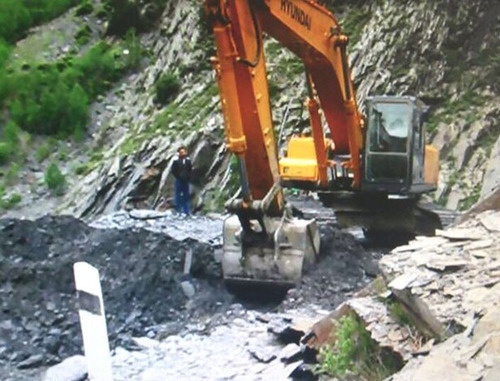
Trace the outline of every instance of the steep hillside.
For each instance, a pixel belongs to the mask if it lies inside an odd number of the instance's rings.
[[[101,1],[95,0],[91,12],[83,16],[64,16],[33,32],[27,39],[17,44],[13,54],[19,54],[43,34],[59,25],[86,24],[91,31],[78,49],[80,55],[101,38],[114,47],[128,41],[109,35],[116,34],[120,20],[134,20],[133,25],[138,30],[137,41],[131,39],[120,53],[127,56],[138,43],[141,48],[137,53],[136,65],[125,71],[91,102],[86,132],[81,143],[72,139],[57,143],[54,152],[66,147],[62,160],[51,151],[49,160],[29,166],[26,173],[6,188],[6,194],[24,193],[19,214],[33,212],[32,202],[42,203],[52,198],[33,177],[40,179],[50,162],[56,161],[66,176],[67,190],[65,197],[56,199],[57,211],[86,216],[133,206],[162,208],[171,206],[172,186],[170,165],[177,146],[187,144],[196,165],[195,201],[196,208],[209,210],[221,207],[223,199],[236,190],[237,180],[223,142],[222,123],[218,95],[209,61],[213,51],[211,37],[201,11],[201,1],[179,0],[164,1],[156,0],[131,1],[129,14],[111,9],[105,17],[101,17]],[[466,209],[494,187],[499,178],[496,164],[500,155],[500,112],[498,108],[500,64],[500,4],[493,0],[411,1],[407,0],[347,1],[324,1],[334,11],[350,38],[350,56],[361,105],[368,94],[415,94],[429,104],[432,113],[428,126],[428,139],[441,149],[441,185],[434,199],[448,207]],[[286,106],[291,105],[287,128],[307,123],[307,113],[302,105],[306,95],[301,63],[268,37],[265,44],[275,121],[279,125]],[[165,100],[156,90],[161,77],[171,79]],[[46,59],[54,61],[61,55],[54,54]],[[45,50],[62,49],[53,44]],[[83,27],[75,27],[74,37]],[[151,14],[162,15],[157,21]]]
[[[369,94],[410,94],[418,96],[430,106],[432,113],[427,127],[429,140],[441,150],[441,185],[436,197],[437,201],[451,208],[466,209],[476,202],[481,194],[485,195],[493,189],[493,182],[498,180],[498,172],[485,175],[486,167],[494,168],[498,161],[498,145],[493,149],[500,135],[499,85],[498,78],[500,74],[500,3],[493,1],[449,1],[445,2],[427,1],[414,2],[401,1],[385,1],[365,9],[365,15],[371,15],[362,30],[359,39],[352,50],[353,75],[358,83],[358,97],[362,99]],[[345,21],[358,14],[350,10]]]

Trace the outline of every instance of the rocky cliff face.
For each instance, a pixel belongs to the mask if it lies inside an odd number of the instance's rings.
[[[500,57],[500,4],[493,0],[461,0],[433,1],[385,0],[366,2],[324,1],[334,11],[351,40],[350,55],[360,105],[369,94],[408,94],[418,96],[432,108],[428,127],[428,139],[441,150],[441,183],[435,199],[448,207],[466,209],[497,185],[500,129],[499,93]],[[208,60],[211,54],[212,39],[201,17],[201,3],[187,0],[172,0],[167,3],[158,26],[153,31],[141,35],[141,41],[149,52],[149,56],[138,71],[130,75],[93,106],[90,130],[92,134],[92,154],[88,157],[89,170],[85,178],[77,178],[60,211],[86,216],[133,206],[160,208],[169,206],[172,193],[171,162],[179,145],[188,144],[196,166],[195,187],[195,207],[211,209],[220,207],[221,201],[237,188],[228,153],[223,145],[223,129],[217,90]],[[302,68],[296,58],[268,37],[265,43],[276,126],[280,124],[285,108],[290,105],[287,127],[307,123],[307,113],[302,105],[305,97]],[[154,84],[162,73],[175,73],[181,80],[181,91],[168,106],[160,106],[155,103]]]
[[[495,165],[498,161],[498,152],[493,148],[500,135],[499,91],[498,78],[499,73],[500,42],[497,36],[500,28],[500,5],[493,1],[415,1],[392,1],[374,2],[361,8],[347,10],[346,21],[360,15],[367,18],[351,51],[351,58],[354,77],[358,85],[358,98],[362,101],[368,94],[405,94],[416,95],[429,105],[432,113],[428,125],[428,140],[441,150],[441,167],[440,186],[435,199],[448,207],[466,209],[476,202],[481,195],[485,195],[493,190],[499,172],[495,172]]]
[[[179,145],[187,145],[193,160],[196,164],[194,176],[195,204],[198,209],[204,204],[220,204],[218,189],[229,181],[229,156],[223,147],[222,120],[218,112],[217,93],[208,60],[207,49],[202,45],[208,36],[204,36],[200,23],[199,5],[194,2],[178,0],[167,3],[159,26],[152,32],[142,36],[142,44],[149,50],[151,57],[138,72],[131,75],[93,107],[92,124],[95,151],[93,168],[83,181],[74,187],[62,209],[81,216],[88,216],[132,206],[157,207],[161,208],[170,205],[173,192],[173,183],[169,168]],[[162,107],[155,103],[154,84],[162,74],[172,72],[181,78],[181,92],[169,106]],[[212,193],[212,203],[207,198],[208,191]]]

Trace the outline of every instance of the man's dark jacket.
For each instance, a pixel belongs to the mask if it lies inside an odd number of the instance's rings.
[[[187,156],[183,158],[178,157],[174,160],[172,168],[173,176],[174,174],[175,178],[183,182],[188,182],[190,179],[191,174],[192,166],[190,158]]]

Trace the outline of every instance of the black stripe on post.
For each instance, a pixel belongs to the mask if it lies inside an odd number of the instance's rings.
[[[77,290],[77,304],[79,309],[86,311],[95,315],[102,315],[101,305],[100,300],[98,296],[81,290]]]

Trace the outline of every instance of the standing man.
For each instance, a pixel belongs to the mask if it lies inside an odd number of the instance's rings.
[[[175,204],[176,210],[179,214],[182,209],[186,215],[189,215],[189,207],[190,199],[189,182],[191,175],[192,166],[191,161],[188,155],[187,149],[185,146],[181,146],[178,150],[178,157],[174,161],[172,167],[172,172],[175,178]]]

